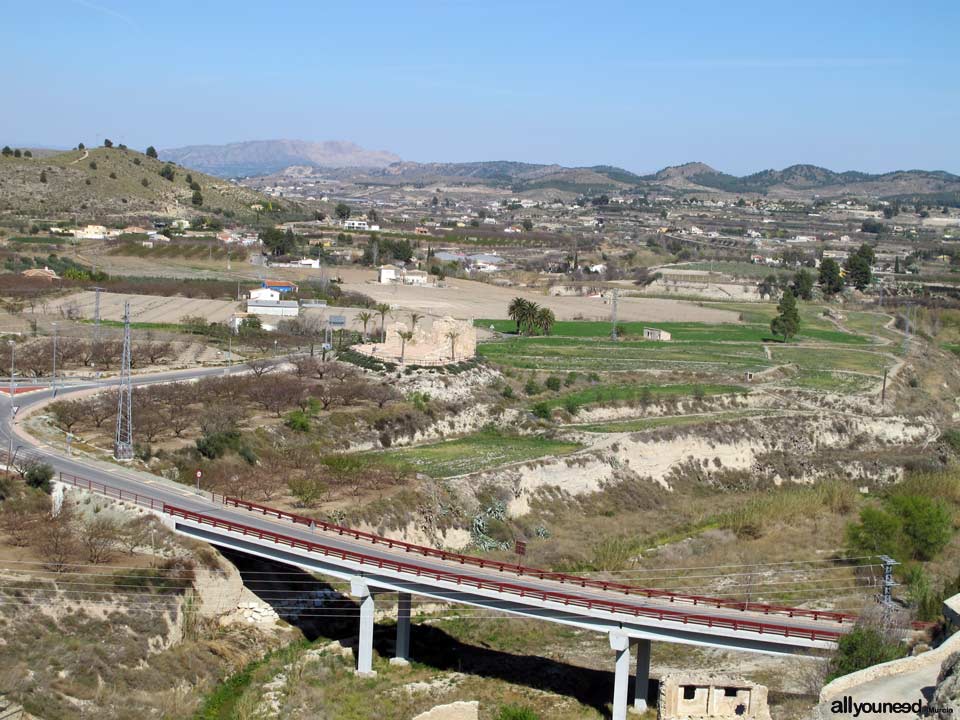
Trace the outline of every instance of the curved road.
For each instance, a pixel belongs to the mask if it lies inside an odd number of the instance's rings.
[[[66,455],[64,446],[53,447],[28,436],[14,424],[13,435],[15,452],[26,452],[42,458],[58,471],[108,485],[126,492],[142,494],[189,511],[257,528],[387,560],[413,562],[409,553],[378,544],[292,523],[242,509],[216,504],[206,495],[160,477],[115,464]],[[491,568],[467,567],[451,560],[416,556],[416,564],[425,569],[446,573],[457,573],[494,582],[506,582],[532,590],[571,594],[586,599],[611,601],[649,610],[683,611],[722,620],[759,622],[803,630],[845,632],[853,626],[848,622],[841,625],[837,621],[707,606],[656,598],[645,598],[597,588],[584,588],[567,583],[501,572]],[[133,385],[140,385],[189,380],[218,375],[243,373],[249,370],[244,366],[235,366],[175,371],[133,377]],[[9,422],[10,398],[4,395],[0,401],[0,448],[6,450],[11,431]],[[52,391],[46,389],[16,396],[12,401],[23,410],[49,399]],[[58,397],[96,388],[116,386],[118,378],[73,385],[59,390]],[[647,617],[648,624],[657,622]]]

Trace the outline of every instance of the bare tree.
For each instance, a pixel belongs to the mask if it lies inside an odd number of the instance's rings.
[[[383,409],[389,402],[397,401],[402,397],[395,389],[384,383],[369,385],[365,388],[364,394],[366,398],[376,403],[379,409]]]
[[[45,567],[55,572],[61,572],[65,570],[71,560],[77,556],[78,542],[76,524],[72,507],[66,501],[61,507],[57,516],[47,518],[44,522],[36,524],[33,530],[31,544],[43,558]]]
[[[9,536],[10,542],[15,546],[23,547],[29,544],[35,528],[41,523],[44,517],[50,510],[49,498],[43,493],[38,491],[32,491],[19,496],[8,498],[0,507],[0,529]]]
[[[103,514],[99,514],[83,524],[80,535],[81,540],[88,562],[95,564],[102,564],[110,561],[120,542],[121,535],[119,523],[114,519]]]
[[[93,422],[96,428],[100,428],[106,420],[113,418],[115,416],[117,403],[115,396],[106,393],[102,393],[82,401],[87,415]]]
[[[49,411],[53,416],[58,427],[70,434],[75,426],[85,420],[88,416],[87,407],[87,403],[83,401],[73,400],[59,401],[49,406]]]
[[[247,364],[257,379],[260,378],[274,369],[274,365],[270,360],[262,358],[249,360]]]

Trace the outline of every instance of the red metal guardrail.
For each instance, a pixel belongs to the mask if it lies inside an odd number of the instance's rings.
[[[261,529],[164,504],[163,512],[200,524],[205,524],[259,539],[364,565],[482,590],[486,589],[523,598],[533,598],[544,602],[551,601],[565,606],[601,610],[640,617],[648,617],[685,624],[752,632],[787,638],[799,638],[815,641],[835,642],[843,633],[836,631],[794,627],[750,620],[738,620],[676,610],[637,606],[615,601],[578,596],[551,590],[540,590],[507,582],[494,581],[462,574],[437,570],[406,562],[378,557],[330,546]]]
[[[341,526],[228,496],[222,496],[223,504],[274,516],[299,524],[316,527],[322,530],[386,546],[391,549],[398,548],[406,552],[485,569],[489,568],[522,576],[621,593],[630,596],[638,596],[712,607],[795,617],[808,617],[814,620],[827,620],[839,623],[856,623],[858,616],[846,613],[789,607],[764,603],[732,601],[719,598],[673,592],[665,590],[645,588],[602,580],[598,580],[446,551],[388,538],[371,533]]]

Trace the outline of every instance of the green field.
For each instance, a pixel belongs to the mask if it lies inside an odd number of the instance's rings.
[[[622,339],[629,341],[642,340],[644,327],[654,327],[671,333],[673,342],[751,342],[780,341],[770,333],[768,321],[764,323],[738,324],[734,323],[720,324],[667,322],[661,323],[624,322],[618,324],[623,333]],[[610,323],[585,321],[559,321],[552,327],[551,337],[609,338],[611,330]],[[861,336],[842,332],[832,328],[810,327],[805,324],[796,338],[791,339],[791,343],[806,340],[844,344],[869,344],[869,339]],[[496,331],[511,334],[516,332],[516,324],[511,320],[480,319],[475,321],[476,326],[487,328],[493,326]]]
[[[506,435],[496,431],[484,431],[453,440],[415,447],[398,449],[376,455],[377,461],[389,463],[408,463],[418,471],[436,478],[446,478],[479,471],[511,463],[537,459],[543,457],[569,454],[583,448],[578,443],[554,440],[542,436]]]
[[[595,433],[637,432],[664,427],[684,427],[719,422],[728,422],[745,419],[762,415],[770,415],[772,411],[758,410],[744,410],[709,414],[687,415],[634,419],[618,422],[601,423],[579,426],[571,426],[574,429]]]
[[[642,399],[646,396],[652,399],[719,395],[743,392],[745,388],[737,385],[695,384],[655,385],[651,384],[598,384],[541,401],[551,408],[562,407],[571,403],[579,407],[594,404],[621,402],[635,402]]]

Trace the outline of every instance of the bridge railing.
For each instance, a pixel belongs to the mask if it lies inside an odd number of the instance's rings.
[[[361,565],[479,590],[489,590],[494,592],[559,604],[567,607],[606,611],[613,613],[729,630],[754,632],[758,634],[815,641],[836,642],[843,633],[839,631],[795,627],[752,620],[741,620],[677,610],[638,606],[616,601],[575,595],[552,590],[542,590],[512,583],[429,568],[412,563],[375,556],[335,547],[258,528],[164,504],[163,512],[202,525],[206,525],[254,538]]]
[[[59,478],[61,482],[115,499],[136,504],[156,510],[163,511],[164,503],[147,495],[123,490],[95,481],[79,477],[69,473],[59,472]]]
[[[765,603],[737,601],[652,588],[644,588],[605,580],[588,578],[484,558],[456,553],[393,539],[367,532],[330,523],[233,497],[223,496],[223,504],[291,521],[296,524],[315,527],[321,530],[424,556],[485,569],[582,587],[617,592],[630,596],[636,596],[717,608],[799,617],[853,624],[859,618],[855,615],[831,611],[797,608]]]

